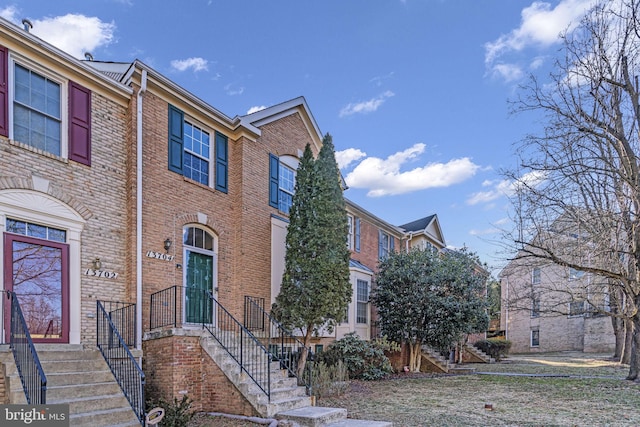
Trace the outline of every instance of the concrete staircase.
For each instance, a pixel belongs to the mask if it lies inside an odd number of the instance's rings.
[[[312,398],[306,395],[306,387],[297,385],[297,379],[289,377],[286,370],[280,368],[280,362],[270,362],[271,394],[270,400],[245,373],[241,373],[238,364],[216,340],[205,331],[200,341],[204,350],[225,374],[245,398],[262,417],[293,421],[298,427],[390,427],[393,423],[347,419],[347,410],[340,408],[317,407],[312,405]],[[243,347],[247,354],[255,354],[252,341],[247,340],[243,342]]]
[[[422,352],[421,371],[426,372],[432,372],[454,374],[463,374],[475,372],[475,368],[466,366],[459,365],[450,362],[437,351],[427,346],[422,346]]]
[[[44,345],[36,345],[38,355],[47,379],[47,404],[69,404],[70,426],[99,426],[128,427],[139,426],[140,423],[106,363],[98,350],[84,350],[81,345],[65,345],[48,344]],[[7,403],[26,404],[26,399],[9,345],[1,345],[0,350],[0,375],[4,370]]]
[[[491,357],[484,352],[477,348],[472,344],[466,343],[464,349],[465,352],[467,352],[472,362],[481,363],[495,363],[495,359]]]

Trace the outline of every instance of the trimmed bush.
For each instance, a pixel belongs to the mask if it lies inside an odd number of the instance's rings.
[[[324,351],[318,355],[318,361],[324,363],[329,366],[335,366],[341,361],[346,367],[350,379],[374,380],[382,378],[389,374],[393,371],[390,361],[384,353],[384,350],[389,347],[389,343],[378,343],[375,341],[366,341],[361,339],[354,333],[349,333],[343,338],[333,343]]]
[[[496,360],[499,361],[508,354],[511,347],[511,341],[499,338],[491,338],[479,341],[474,343],[474,346]]]
[[[330,396],[341,395],[346,392],[349,387],[349,380],[346,368],[342,362],[338,362],[338,364],[330,366],[327,365],[323,362],[312,362],[312,395],[313,395],[319,398]]]

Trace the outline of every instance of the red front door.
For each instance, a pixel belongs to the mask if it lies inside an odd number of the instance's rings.
[[[33,341],[39,343],[69,343],[69,303],[68,244],[8,233],[4,233],[4,289],[15,292]],[[7,343],[9,340],[10,302],[5,298],[5,330]]]

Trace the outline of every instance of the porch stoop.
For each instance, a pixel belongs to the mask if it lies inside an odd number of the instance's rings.
[[[271,380],[271,400],[269,401],[266,396],[245,373],[240,373],[239,365],[222,347],[216,340],[205,335],[201,339],[201,346],[258,413],[263,417],[268,418],[286,419],[294,422],[301,427],[387,427],[393,425],[390,423],[347,419],[347,410],[340,408],[312,407],[312,400],[306,393],[305,386],[297,386],[297,378],[289,378],[286,369],[280,369],[280,363],[276,361],[270,364]],[[249,341],[244,341],[243,345],[249,354],[254,353],[247,347],[254,344]]]
[[[48,344],[44,345],[36,345],[38,355],[47,379],[47,404],[69,404],[70,426],[101,426],[124,427],[140,426],[140,423],[101,354],[98,350],[86,350],[80,345],[65,345]],[[4,366],[6,392],[8,403],[26,404],[26,399],[11,351],[7,345],[0,350],[0,363]]]

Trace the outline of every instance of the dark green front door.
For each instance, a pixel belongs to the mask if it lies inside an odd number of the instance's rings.
[[[192,250],[185,250],[185,263],[186,267],[185,276],[185,317],[187,323],[212,323],[212,303],[211,298],[213,291],[213,257],[210,255],[196,252]]]

